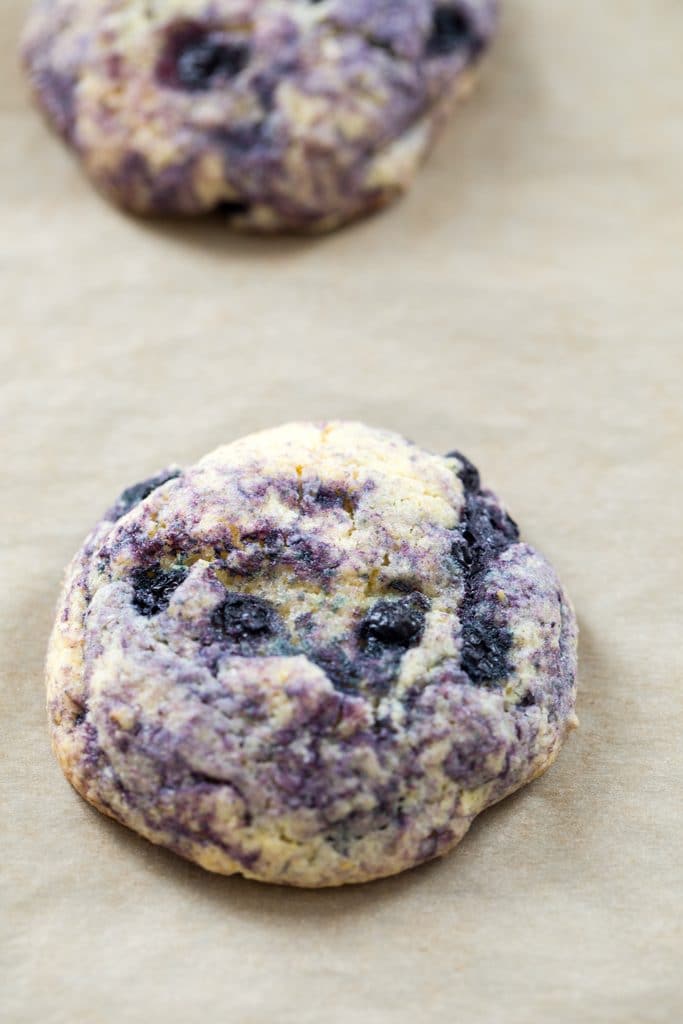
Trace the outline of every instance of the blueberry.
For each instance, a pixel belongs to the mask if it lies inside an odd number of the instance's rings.
[[[246,43],[232,41],[196,22],[179,22],[170,32],[168,42],[157,67],[157,76],[164,85],[189,91],[205,91],[239,74],[246,66],[250,57],[250,50]]]
[[[483,41],[479,35],[471,17],[456,5],[439,5],[435,8],[432,21],[431,32],[426,43],[426,54],[431,57],[442,57],[450,55],[458,51],[466,51],[469,57],[477,57],[483,48]]]
[[[466,492],[471,493],[477,493],[480,489],[480,475],[478,470],[475,465],[460,452],[457,449],[447,454],[447,458],[456,458],[462,465],[457,474],[463,485]]]
[[[484,568],[486,563],[518,539],[519,533],[516,524],[496,506],[483,503],[473,503],[468,510],[467,520],[464,525],[463,536],[470,549],[472,565],[475,570]]]
[[[142,501],[163,484],[172,479],[178,478],[181,474],[181,470],[171,470],[162,472],[130,487],[123,491],[110,512],[109,518],[119,519],[121,517]]]
[[[508,657],[512,642],[512,635],[510,631],[495,624],[491,619],[476,619],[463,623],[461,661],[462,667],[473,683],[482,684],[499,682],[509,674],[510,668]]]
[[[213,612],[211,622],[215,630],[231,644],[237,645],[254,643],[272,638],[280,632],[280,619],[275,609],[269,602],[254,596],[237,593],[229,593],[223,601]]]
[[[146,617],[152,617],[165,609],[168,605],[172,594],[183,581],[187,574],[187,568],[179,566],[165,570],[157,565],[147,569],[140,569],[135,571],[133,575],[133,604],[139,613]]]
[[[477,496],[468,494],[466,501],[461,524],[455,535],[451,545],[451,553],[470,577],[479,575],[485,571],[489,563],[508,547],[519,540],[519,530],[516,523],[496,505],[485,501]]]
[[[483,617],[476,607],[481,594],[481,581],[489,566],[503,551],[519,540],[519,530],[513,520],[494,503],[467,489],[462,521],[452,540],[451,553],[463,570],[464,592],[460,614],[462,625],[462,667],[474,684],[494,683],[506,677],[510,670],[507,658],[512,642],[510,631],[497,625],[491,617]]]
[[[474,555],[471,547],[461,530],[456,530],[451,545],[451,555],[456,562],[467,572],[470,570],[473,560]]]
[[[229,220],[235,217],[243,216],[249,213],[250,207],[249,203],[237,200],[220,200],[214,207],[212,212],[217,214]]]
[[[200,91],[209,89],[217,78],[228,79],[236,76],[247,65],[249,58],[249,49],[246,45],[218,41],[209,37],[193,42],[181,51],[177,59],[177,72],[179,83],[190,91]]]
[[[398,600],[380,600],[373,605],[362,621],[359,630],[360,643],[365,653],[371,657],[379,657],[388,650],[403,651],[420,643],[424,629],[425,611],[428,607],[428,601],[422,594],[415,593]]]

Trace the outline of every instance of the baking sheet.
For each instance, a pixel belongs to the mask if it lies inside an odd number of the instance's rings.
[[[86,185],[71,160],[31,111],[12,55],[26,2],[3,0],[0,24],[0,279],[2,463],[0,628],[2,632],[2,1009],[6,1021],[51,1024],[219,1020],[247,1024],[407,1024],[411,1022],[674,1022],[683,1014],[681,758],[681,500],[683,269],[683,5],[679,2],[509,0],[498,47],[477,95],[459,112],[408,199],[382,216],[321,241],[243,239],[214,224],[136,223],[107,207]],[[42,662],[61,570],[99,513],[124,486],[173,461],[191,462],[215,445],[262,426],[306,417],[356,417],[401,431],[434,450],[464,449],[505,497],[528,538],[552,558],[575,600],[581,624],[580,728],[548,775],[483,816],[453,856],[397,878],[343,891],[297,892],[212,876],[139,839],[90,809],[68,788],[49,752],[43,705]]]

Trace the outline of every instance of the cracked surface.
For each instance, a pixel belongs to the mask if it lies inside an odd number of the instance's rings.
[[[433,456],[393,434],[352,423],[290,424],[223,446],[183,472],[172,468],[124,492],[93,530],[67,572],[47,659],[48,703],[54,747],[66,775],[81,795],[107,814],[210,870],[301,886],[335,885],[388,875],[444,853],[462,838],[477,813],[541,773],[552,763],[575,720],[576,623],[570,603],[547,561],[520,540],[517,527],[463,455]]]
[[[87,173],[104,193],[124,207],[139,214],[197,214],[219,209],[239,229],[325,231],[387,204],[407,188],[455,100],[466,92],[495,31],[497,0],[321,0],[37,0],[27,24],[22,53],[36,98],[50,123],[78,155]]]

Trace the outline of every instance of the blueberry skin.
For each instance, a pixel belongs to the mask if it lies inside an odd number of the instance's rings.
[[[463,624],[461,660],[462,667],[472,682],[478,685],[485,685],[499,682],[507,677],[511,669],[508,659],[508,655],[512,645],[512,635],[510,631],[497,625],[491,619],[474,617]]]
[[[267,601],[258,597],[230,591],[219,606],[212,613],[211,624],[217,637],[228,642],[232,646],[249,645],[272,638],[280,634],[282,627],[280,618],[274,607]]]
[[[519,529],[514,520],[497,506],[486,502],[478,496],[468,494],[466,500],[461,523],[453,538],[451,545],[451,556],[464,568],[466,588],[471,589],[477,577],[483,574],[493,560],[507,548],[519,540]]]
[[[434,58],[450,56],[457,52],[464,52],[469,59],[476,59],[481,53],[485,45],[471,15],[467,10],[457,3],[439,4],[435,9],[432,21],[431,31],[426,44],[426,55]]]
[[[158,565],[147,569],[137,569],[133,575],[133,605],[139,613],[145,617],[151,617],[156,615],[167,608],[173,593],[186,577],[187,571],[186,567],[179,566],[164,570]]]
[[[196,42],[182,50],[177,59],[177,76],[179,85],[189,91],[206,91],[219,79],[228,80],[234,77],[245,68],[249,60],[249,48],[241,44],[233,44],[210,39],[210,37]]]
[[[106,518],[116,521],[151,494],[156,489],[171,479],[175,479],[181,476],[181,471],[177,469],[163,471],[152,477],[131,486],[123,491]]]
[[[415,593],[397,600],[381,600],[375,603],[365,616],[360,625],[359,632],[360,645],[365,654],[371,657],[381,657],[387,650],[404,651],[419,644],[423,634],[425,621],[425,612],[430,604],[422,594]]]
[[[198,22],[180,20],[169,29],[167,42],[157,67],[157,78],[165,87],[191,92],[207,91],[230,80],[244,70],[250,59],[250,49],[247,43],[228,39]]]
[[[471,493],[478,493],[481,487],[479,471],[475,465],[465,456],[458,450],[453,450],[447,454],[446,458],[457,458],[463,467],[456,473],[461,481],[466,492]]]
[[[460,567],[463,575],[464,592],[460,613],[462,632],[461,666],[474,685],[500,685],[513,669],[508,658],[513,639],[511,631],[496,624],[490,611],[483,611],[479,602],[481,598],[481,583],[490,565],[509,547],[519,541],[519,530],[516,523],[496,504],[487,500],[480,492],[479,474],[470,462],[455,451],[454,455],[464,464],[459,474],[467,493],[461,521],[451,543],[451,555]]]

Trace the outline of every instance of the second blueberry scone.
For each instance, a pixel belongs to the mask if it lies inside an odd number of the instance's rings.
[[[240,227],[258,230],[326,230],[386,204],[407,187],[455,99],[467,90],[494,31],[498,0],[199,0],[37,0],[27,27],[22,50],[36,98],[53,126],[72,147],[99,188],[124,207],[139,213],[200,213],[220,208]]]
[[[55,750],[68,779],[89,802],[136,831],[211,870],[301,886],[339,885],[391,874],[447,852],[460,841],[477,813],[542,773],[554,760],[574,721],[576,621],[569,601],[548,562],[519,538],[518,528],[463,455],[433,456],[395,435],[354,423],[291,424],[223,446],[187,470],[170,469],[124,493],[93,531],[68,570],[48,657],[48,705]]]

